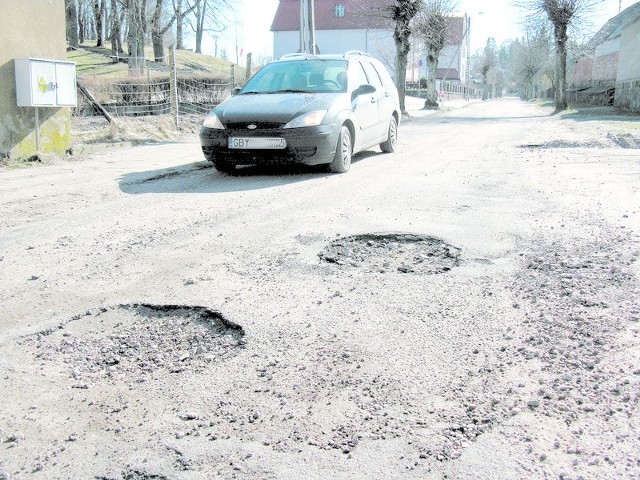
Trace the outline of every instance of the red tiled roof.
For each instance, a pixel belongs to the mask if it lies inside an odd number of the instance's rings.
[[[314,0],[316,30],[341,30],[352,29],[356,30],[369,29],[393,29],[393,24],[385,8],[391,4],[390,0]],[[300,0],[281,0],[272,24],[271,31],[298,31],[300,27]],[[448,26],[445,44],[452,44],[457,45],[461,43],[465,32],[464,17],[448,17]],[[335,17],[335,7],[338,3],[345,6],[345,13],[343,17]]]
[[[455,80],[459,81],[460,77],[457,68],[452,68],[448,69],[444,68],[438,68],[436,72],[436,78],[443,80]],[[446,79],[445,77],[446,74]]]

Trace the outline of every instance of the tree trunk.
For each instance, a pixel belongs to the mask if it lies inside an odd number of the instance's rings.
[[[117,7],[116,0],[111,0],[110,23],[111,27],[111,45],[112,55],[116,56],[117,55],[122,52],[122,48],[121,31],[120,24]]]
[[[120,8],[117,19],[118,19],[118,30],[119,34],[117,38],[118,40],[118,53],[124,54],[123,41],[125,34],[128,36],[128,30],[125,25],[126,25],[127,12],[125,8]]]
[[[407,59],[410,48],[410,41],[406,38],[399,41],[396,39],[396,63],[395,68],[396,80],[396,84],[399,94],[399,105],[402,113],[406,113],[405,101],[406,93],[406,79]]]
[[[77,48],[79,44],[78,39],[78,25],[77,10],[75,0],[67,1],[66,12],[66,25],[67,39],[70,46]]]
[[[406,113],[405,99],[406,95],[406,73],[408,58],[411,46],[410,40],[411,32],[411,28],[410,23],[411,19],[416,12],[409,16],[400,16],[396,18],[393,36],[396,48],[395,75],[395,80],[399,95],[399,104],[401,113]]]
[[[196,38],[195,53],[202,53],[202,42],[203,38],[205,17],[206,13],[207,1],[198,0],[197,4],[196,15]]]
[[[85,40],[85,23],[84,12],[82,6],[82,1],[78,5],[77,13],[78,23],[78,38],[79,44],[83,44]]]
[[[181,4],[176,12],[176,49],[184,49],[183,36],[183,14],[181,11]]]
[[[426,98],[424,108],[438,108],[439,105],[437,100],[436,81],[439,52],[428,50],[427,53],[427,65],[426,65],[428,73],[427,78]]]
[[[156,30],[152,30],[152,40],[154,55],[154,61],[160,63],[164,63],[164,50],[163,39],[164,35],[160,32]]]
[[[164,59],[163,31],[160,26],[163,2],[163,0],[156,0],[156,4],[152,19],[152,42],[154,54],[154,62],[163,63]]]
[[[556,86],[557,86],[555,95],[556,105],[556,111],[562,111],[567,109],[568,107],[566,96],[566,76],[567,54],[566,46],[567,42],[567,24],[556,24],[554,27],[554,33],[556,48]]]
[[[128,65],[130,74],[142,74],[144,70],[145,59],[144,46],[144,21],[143,14],[144,2],[140,0],[129,0],[127,7],[127,19],[129,27],[129,32],[128,36],[129,44],[129,60]]]
[[[175,20],[175,9],[173,15],[164,28],[161,24],[162,20],[162,9],[164,0],[156,0],[156,4],[151,21],[151,32],[154,55],[154,60],[160,63],[164,63],[164,34],[168,31]]]
[[[95,0],[93,5],[94,9],[95,24],[96,34],[96,46],[100,48],[103,44],[103,13],[104,7],[103,3],[99,0]]]

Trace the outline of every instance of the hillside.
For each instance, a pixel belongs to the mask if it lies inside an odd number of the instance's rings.
[[[129,77],[128,66],[125,55],[119,62],[114,63],[110,48],[104,47],[96,47],[94,43],[87,42],[78,49],[68,51],[67,58],[77,64],[77,73],[78,77],[111,78]],[[189,50],[176,50],[176,64],[179,74],[190,74],[194,75],[205,74],[220,76],[230,76],[233,63],[210,55],[195,53]],[[145,53],[148,69],[144,72],[150,76],[166,74],[170,72],[170,50],[166,51],[164,64],[153,61],[153,50],[151,46],[146,46]],[[245,68],[236,65],[236,78],[243,79],[245,75]]]

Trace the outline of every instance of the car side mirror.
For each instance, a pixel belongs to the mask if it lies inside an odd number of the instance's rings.
[[[238,94],[241,91],[242,87],[238,86],[234,86],[231,91],[231,95],[234,96]]]
[[[358,96],[362,95],[371,94],[376,92],[376,88],[373,86],[368,84],[364,84],[356,88],[354,92],[354,96]]]

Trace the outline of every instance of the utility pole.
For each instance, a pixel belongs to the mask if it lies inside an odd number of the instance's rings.
[[[300,0],[300,52],[303,53],[315,54],[316,50],[315,19],[314,16],[314,0]]]

